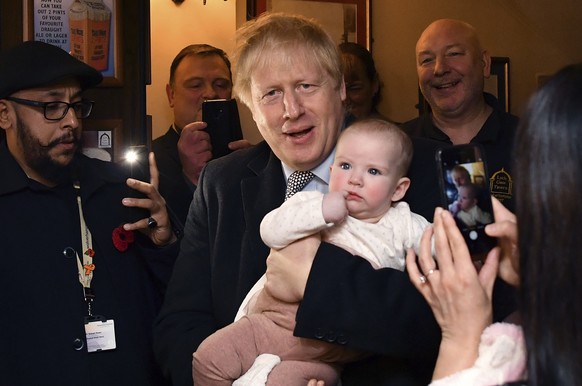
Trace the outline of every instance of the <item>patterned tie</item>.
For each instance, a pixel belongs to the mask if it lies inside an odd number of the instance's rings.
[[[315,177],[313,173],[309,171],[294,171],[289,177],[287,183],[287,188],[285,196],[285,201],[296,193],[300,191]]]

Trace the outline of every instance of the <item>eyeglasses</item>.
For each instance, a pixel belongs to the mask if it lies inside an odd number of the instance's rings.
[[[72,107],[77,118],[87,118],[90,114],[93,108],[94,102],[89,100],[82,100],[78,102],[68,103],[60,101],[48,102],[40,102],[8,96],[10,97],[3,98],[23,105],[38,107],[43,107],[44,116],[47,120],[54,121],[59,121],[65,117],[71,107]]]

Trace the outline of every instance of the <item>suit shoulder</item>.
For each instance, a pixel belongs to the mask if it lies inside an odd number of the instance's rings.
[[[405,122],[399,124],[399,127],[410,136],[418,136],[419,134],[420,117],[417,117],[412,119]]]
[[[262,142],[245,149],[238,150],[219,158],[211,160],[206,167],[208,173],[219,173],[231,170],[240,170],[248,168],[248,166],[258,162],[261,166],[267,163],[271,154],[271,150],[264,140]]]
[[[179,135],[171,128],[165,133],[152,141],[152,150],[154,151],[162,149],[169,146],[176,146],[179,138]]]
[[[241,149],[222,157],[210,161],[204,168],[203,177],[206,180],[211,180],[214,184],[227,185],[231,183],[237,184],[243,178],[260,174],[268,164],[271,157],[272,153],[268,145],[264,141],[245,149]]]

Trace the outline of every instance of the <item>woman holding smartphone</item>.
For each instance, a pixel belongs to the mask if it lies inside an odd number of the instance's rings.
[[[431,385],[487,385],[508,383],[534,385],[578,385],[582,377],[582,322],[582,282],[579,277],[582,272],[579,237],[581,231],[582,203],[579,196],[582,186],[582,74],[582,63],[563,68],[533,96],[517,132],[515,153],[516,157],[514,186],[518,196],[515,216],[494,199],[495,223],[487,226],[486,233],[498,238],[499,246],[493,249],[479,272],[473,267],[467,247],[450,213],[442,209],[435,210],[434,226],[424,234],[418,259],[412,251],[407,254],[407,267],[410,278],[429,303],[442,330],[442,341]],[[519,288],[519,301],[522,326],[504,323],[491,325],[491,299],[493,282],[497,274],[505,281]],[[434,235],[436,254],[434,260],[430,252],[430,239]]]

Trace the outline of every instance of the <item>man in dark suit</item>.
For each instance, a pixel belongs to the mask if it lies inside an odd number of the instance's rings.
[[[174,113],[174,122],[166,133],[152,142],[152,146],[160,172],[160,192],[166,200],[167,205],[184,224],[193,193],[197,185],[201,170],[212,157],[209,134],[203,129],[207,126],[202,122],[202,101],[213,99],[231,99],[232,88],[231,64],[225,52],[218,48],[205,44],[193,44],[182,49],[176,56],[171,64],[169,83],[165,86],[169,104]],[[232,150],[249,146],[246,140],[231,142]]]
[[[345,119],[343,103],[346,94],[337,46],[321,27],[302,17],[277,14],[266,14],[239,29],[235,89],[242,102],[249,107],[265,141],[257,145],[209,162],[203,171],[188,215],[183,242],[161,313],[154,329],[154,349],[164,371],[175,385],[192,385],[191,361],[193,352],[208,335],[232,322],[243,298],[256,281],[266,270],[269,250],[260,239],[259,224],[265,214],[283,202],[288,178],[296,171],[310,171],[314,176],[302,189],[326,191],[336,141]],[[294,333],[298,336],[320,340],[381,354],[382,363],[370,362],[364,372],[362,363],[347,369],[353,376],[343,384],[365,384],[420,385],[428,383],[438,348],[440,333],[430,310],[404,272],[391,269],[376,270],[366,261],[335,246],[316,240],[308,245],[318,250],[315,258],[301,274],[309,276],[306,285],[295,291],[283,291],[279,296],[287,301],[300,302]]]

